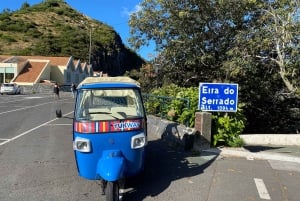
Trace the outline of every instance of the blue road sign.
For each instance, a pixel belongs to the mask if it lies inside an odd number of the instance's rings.
[[[227,112],[235,112],[237,111],[238,99],[238,84],[220,83],[200,83],[199,88],[199,96],[198,109],[202,111]]]

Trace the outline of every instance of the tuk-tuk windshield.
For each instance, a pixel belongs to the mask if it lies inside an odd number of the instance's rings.
[[[141,97],[138,89],[130,88],[123,89],[86,89],[78,90],[75,115],[75,119],[80,121],[81,120],[99,121],[114,120],[130,119],[135,118],[144,118],[144,111]]]

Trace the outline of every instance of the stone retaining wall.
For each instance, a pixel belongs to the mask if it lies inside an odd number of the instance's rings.
[[[166,141],[168,145],[178,148],[181,148],[185,150],[190,150],[192,149],[197,150],[201,150],[205,149],[210,148],[210,143],[202,136],[198,133],[192,128],[188,128],[183,125],[157,117],[152,115],[148,115],[147,118],[148,131],[148,135],[153,135],[161,139]]]
[[[170,121],[166,120],[150,115],[148,117],[148,131],[149,135],[154,135],[157,137],[167,141],[167,143],[173,146],[181,147],[187,150],[189,149],[200,150],[207,149],[211,147],[211,116],[207,113],[196,113],[196,117],[195,128],[187,128],[183,125]],[[246,145],[283,145],[300,146],[300,134],[243,134],[239,136],[243,139],[243,140]]]

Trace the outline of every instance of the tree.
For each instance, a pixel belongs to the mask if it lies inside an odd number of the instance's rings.
[[[153,40],[156,44],[158,55],[153,62],[159,65],[165,82],[172,82],[181,86],[194,86],[201,82],[230,82],[239,83],[239,101],[246,103],[247,119],[254,120],[254,124],[248,125],[249,129],[257,128],[264,131],[279,131],[283,127],[287,128],[298,120],[291,116],[300,116],[300,112],[292,115],[291,110],[296,111],[294,107],[298,104],[298,100],[294,99],[300,96],[299,83],[299,38],[299,0],[243,0],[239,1],[233,0],[188,0],[184,1],[176,0],[172,1],[164,0],[144,0],[140,5],[141,9],[131,16],[129,24],[131,28],[131,36],[129,43],[137,49]],[[284,117],[285,123],[281,124]],[[292,96],[286,97],[287,93]]]
[[[223,70],[227,71],[227,75],[230,80],[239,83],[241,87],[239,93],[240,99],[247,104],[246,107],[247,118],[249,121],[246,130],[251,130],[255,132],[294,132],[299,129],[298,123],[299,121],[299,62],[299,0],[286,1],[284,0],[276,0],[257,3],[257,9],[250,13],[245,18],[249,27],[237,34],[232,42],[234,45],[227,53],[227,61],[223,61]]]
[[[280,0],[276,1],[269,1],[261,6],[256,12],[248,15],[249,21],[252,21],[250,28],[240,33],[236,36],[234,43],[238,44],[227,53],[232,62],[227,63],[226,69],[228,67],[228,63],[232,67],[241,72],[251,64],[253,66],[257,66],[264,67],[265,71],[272,71],[273,76],[279,76],[284,86],[283,91],[291,93],[297,92],[299,85],[299,51],[300,47],[299,42],[300,31],[299,6],[299,0]],[[251,70],[255,70],[252,66]]]
[[[220,70],[226,54],[225,54],[232,46],[231,42],[239,30],[245,28],[243,17],[256,6],[254,2],[246,0],[237,2],[233,0],[224,1],[198,0],[191,0],[183,1],[177,0],[173,1],[161,0],[147,0],[140,4],[142,9],[132,15],[129,22],[131,29],[131,37],[129,41],[133,47],[138,48],[148,44],[149,40],[155,41],[159,57],[161,69],[166,77],[177,81],[178,84],[194,85],[200,81],[222,80],[224,76]]]

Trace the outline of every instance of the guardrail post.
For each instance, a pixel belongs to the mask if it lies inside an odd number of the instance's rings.
[[[212,114],[207,112],[196,112],[195,115],[195,132],[196,132],[200,133],[210,144],[212,141],[211,130],[212,118]]]

